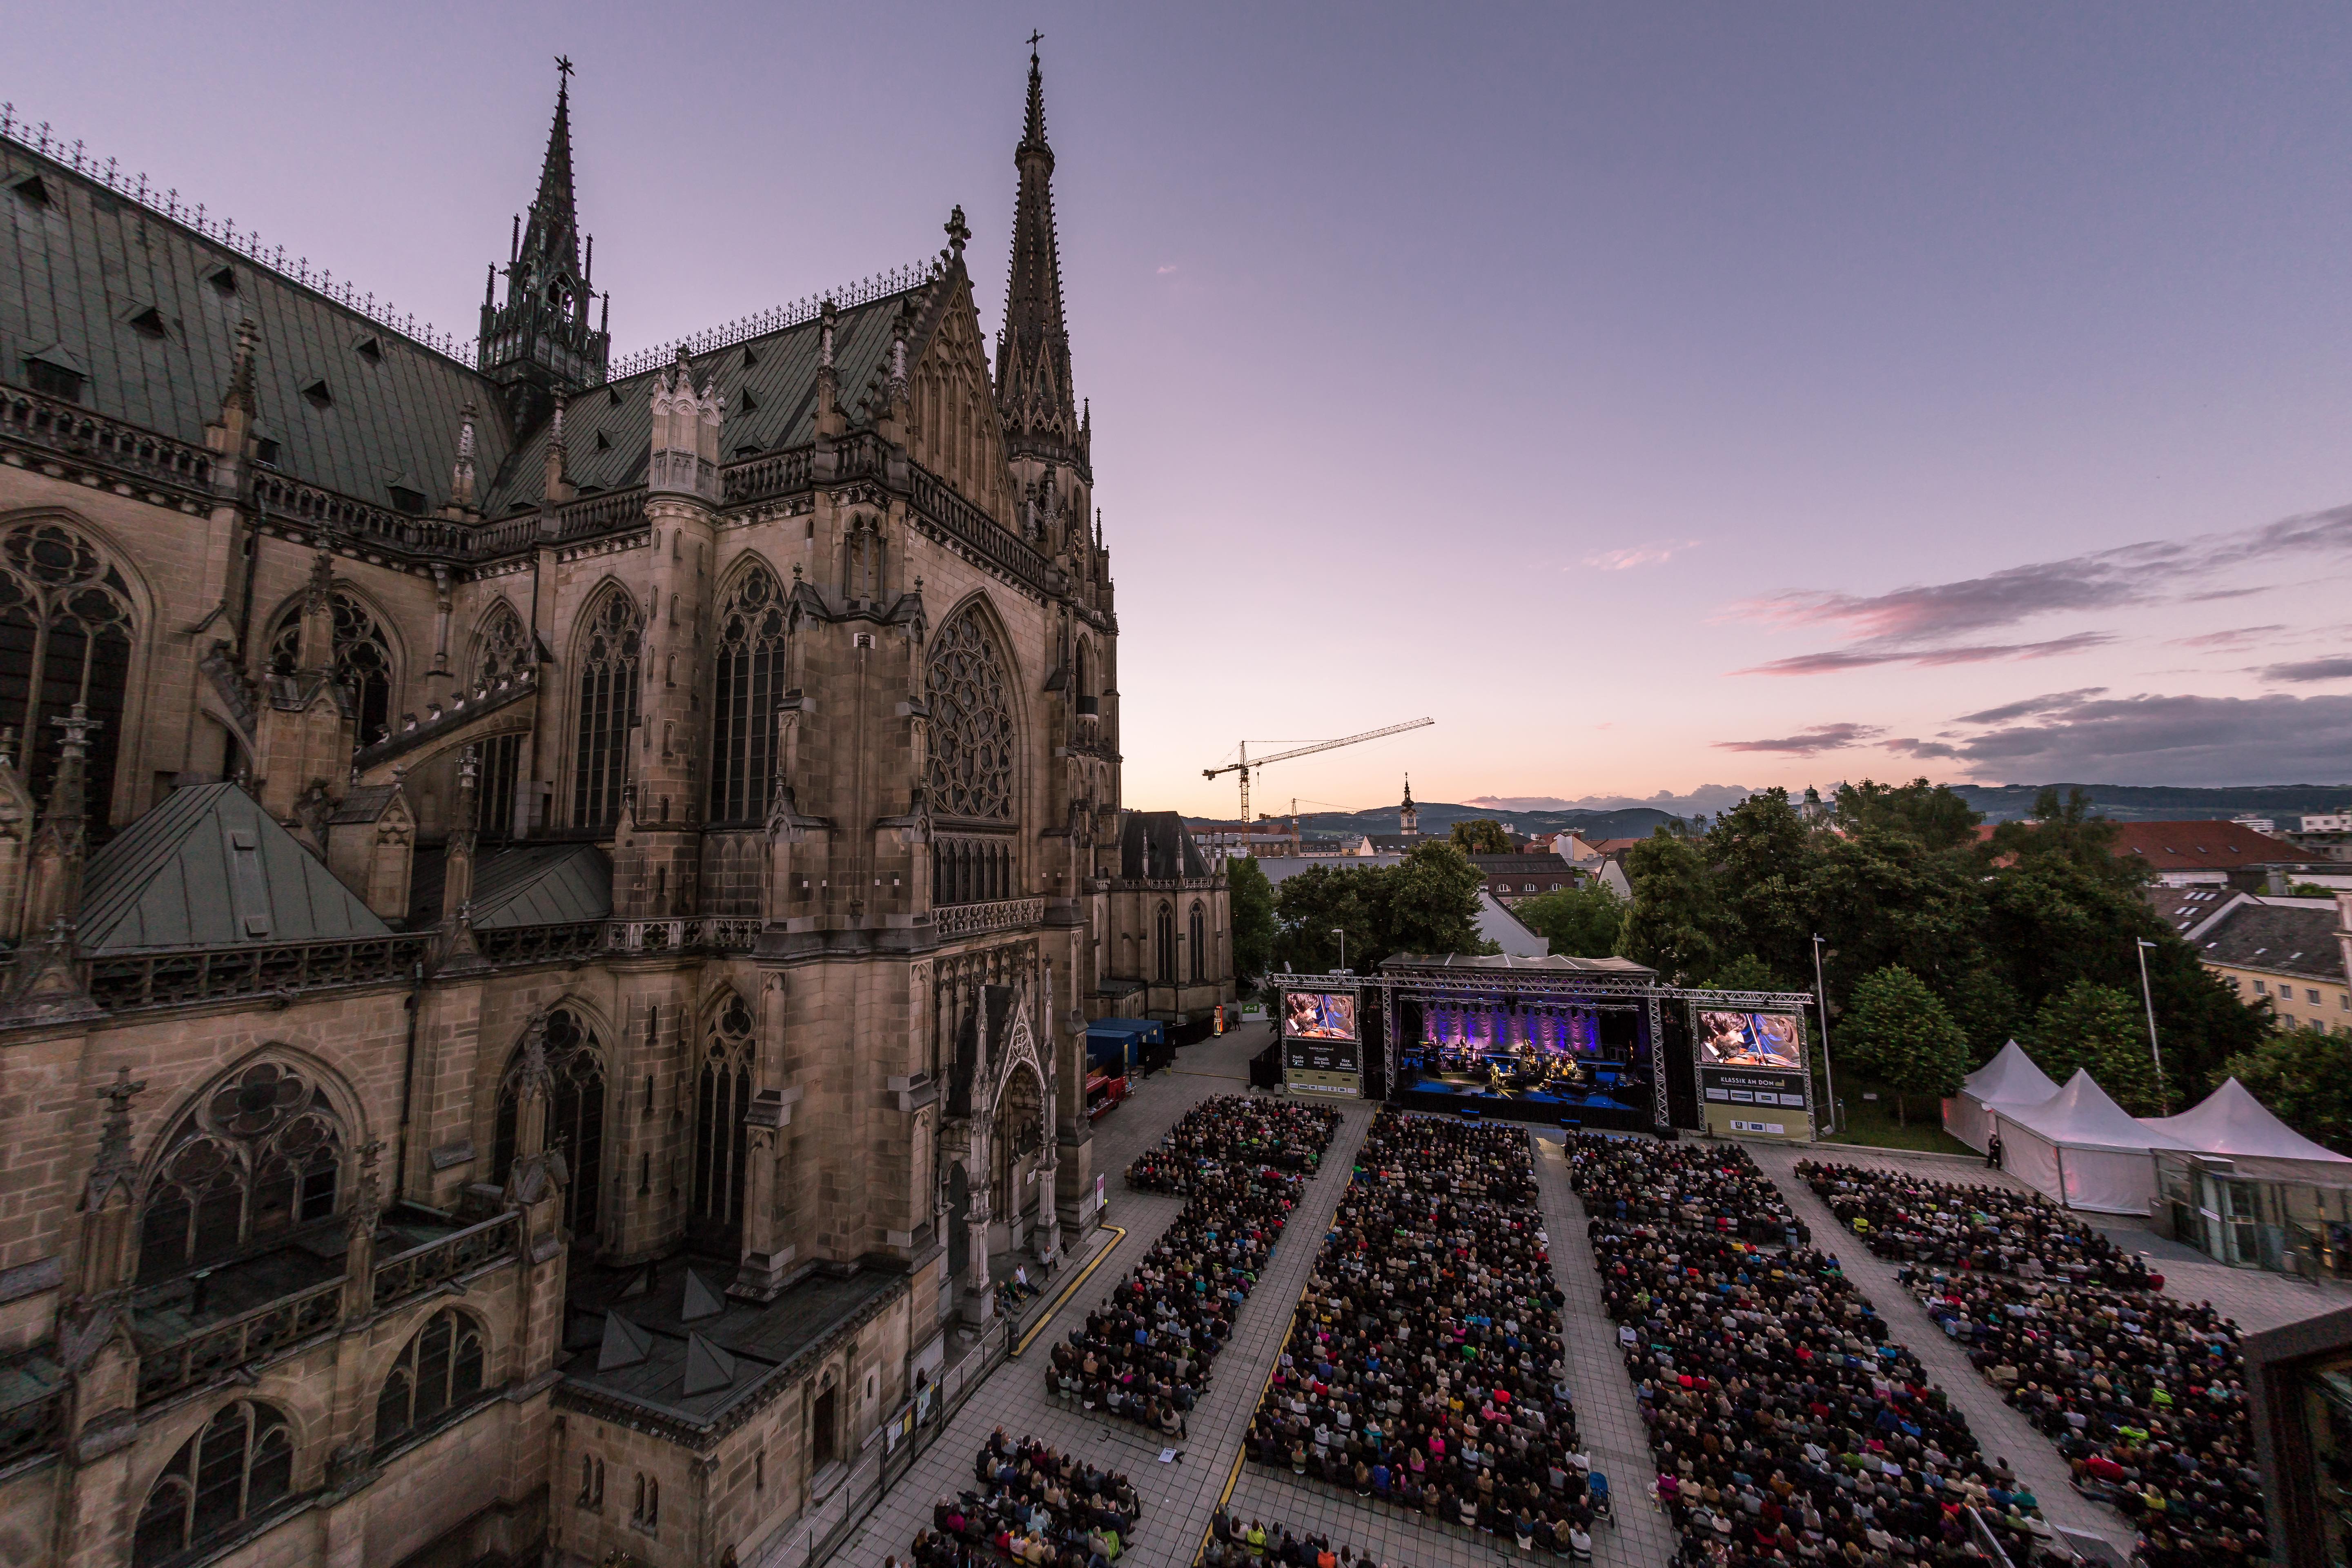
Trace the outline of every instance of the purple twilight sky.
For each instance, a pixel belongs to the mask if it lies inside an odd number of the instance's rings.
[[[561,50],[571,55],[580,205],[624,353],[932,253],[951,204],[969,212],[984,319],[1001,301],[1027,32],[1041,28],[1075,367],[1096,414],[1097,483],[1118,580],[1129,803],[1230,813],[1233,782],[1199,777],[1235,744],[1342,734],[1427,713],[1436,728],[1270,769],[1259,804],[1380,805],[1409,769],[1420,797],[1594,795],[1874,776],[2204,784],[2352,779],[2352,13],[2340,6],[1104,6],[127,5],[100,1],[17,13],[5,95],[37,121],[460,334],[535,179]]]

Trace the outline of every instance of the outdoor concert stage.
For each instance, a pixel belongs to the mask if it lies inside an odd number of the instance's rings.
[[[1475,1110],[1504,1119],[1548,1122],[1572,1117],[1597,1130],[1646,1131],[1655,1124],[1650,1046],[1636,1010],[1508,1004],[1466,1005],[1452,999],[1401,998],[1395,1101],[1417,1110]]]
[[[1649,1131],[1669,1119],[1654,1066],[1664,1018],[1652,972],[1623,960],[1527,959],[1455,956],[1449,959],[1395,959],[1381,967],[1389,984],[1388,1025],[1394,1046],[1388,1100],[1403,1108],[1441,1112],[1474,1111],[1498,1119],[1553,1124],[1570,1119],[1591,1130]]]

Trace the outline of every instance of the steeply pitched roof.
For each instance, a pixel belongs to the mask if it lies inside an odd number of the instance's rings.
[[[612,864],[602,850],[590,843],[525,844],[486,855],[476,863],[471,922],[478,931],[584,922],[610,918]],[[411,919],[427,922],[439,919],[446,863],[443,855],[419,857],[410,899]]]
[[[815,318],[688,358],[697,384],[713,380],[725,403],[720,459],[730,463],[746,455],[806,445],[814,439],[820,324]],[[569,401],[565,414],[566,475],[583,491],[624,489],[644,482],[650,447],[649,401],[655,368],[580,393]],[[896,315],[906,295],[942,286],[936,282],[837,310],[835,323],[835,373],[843,406],[854,415],[866,392],[887,374]],[[501,515],[541,498],[550,426],[541,426],[494,474],[484,506],[486,515]]]
[[[1129,880],[1162,880],[1209,877],[1213,871],[1177,811],[1149,812],[1131,811],[1124,814],[1121,841],[1121,878]]]
[[[2273,972],[2342,984],[2347,981],[2336,908],[2319,900],[2296,900],[2294,908],[2283,900],[2244,900],[2195,935],[2191,945],[2206,963]]]
[[[390,936],[390,929],[238,785],[223,783],[179,788],[97,852],[88,866],[79,934],[84,952],[100,955],[137,952],[230,948],[262,943],[340,941]]]
[[[280,470],[376,507],[391,507],[394,480],[424,494],[428,510],[446,501],[465,403],[477,405],[477,465],[495,472],[509,447],[495,390],[473,370],[11,141],[0,142],[0,380],[24,384],[26,355],[58,343],[88,371],[80,403],[96,413],[197,445],[229,384],[240,319],[257,323],[257,395],[261,433],[278,442]],[[17,184],[37,174],[49,199],[37,205],[16,194]],[[323,384],[325,405],[303,390]]]
[[[1523,854],[1472,854],[1469,858],[1481,872],[1488,875],[1533,873],[1568,875],[1572,869],[1562,858],[1554,853]]]
[[[2160,873],[2188,869],[2224,869],[2272,864],[2299,864],[2311,858],[2305,851],[2239,825],[2219,820],[2186,820],[2117,823],[2113,852],[2119,856],[2138,855]]]
[[[1520,958],[1542,957],[1549,954],[1549,940],[1533,932],[1491,894],[1482,889],[1479,893],[1479,910],[1475,921],[1480,937],[1498,944],[1504,955]]]

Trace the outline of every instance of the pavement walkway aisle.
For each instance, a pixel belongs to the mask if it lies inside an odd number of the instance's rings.
[[[1120,1568],[1181,1568],[1192,1563],[1275,1358],[1370,1120],[1370,1108],[1352,1103],[1274,1251],[1267,1268],[1235,1319],[1234,1331],[1216,1361],[1211,1392],[1190,1415],[1190,1433],[1173,1463],[1160,1464],[1160,1438],[1134,1425],[1064,1409],[1045,1395],[1047,1343],[1102,1301],[1182,1208],[1178,1197],[1128,1191],[1121,1181],[1126,1164],[1166,1132],[1190,1106],[1215,1094],[1245,1092],[1245,1062],[1268,1038],[1264,1026],[1250,1026],[1211,1044],[1181,1052],[1177,1072],[1156,1076],[1097,1128],[1096,1168],[1109,1176],[1109,1222],[1129,1232],[1023,1356],[999,1367],[831,1561],[846,1568],[880,1568],[887,1557],[904,1563],[915,1533],[929,1527],[932,1506],[940,1496],[971,1486],[974,1458],[994,1426],[1041,1440],[1129,1476],[1144,1509]]]
[[[1796,1214],[1811,1227],[1816,1244],[1836,1255],[1847,1277],[1868,1297],[1895,1337],[1913,1351],[1929,1377],[1963,1413],[1988,1454],[2005,1458],[2032,1487],[2052,1525],[2095,1534],[2114,1543],[2127,1559],[2137,1531],[2116,1511],[2080,1497],[2070,1486],[2068,1467],[2049,1440],[2000,1396],[1897,1278],[1896,1265],[1878,1258],[1840,1225],[1832,1210],[1793,1172],[1798,1161],[1823,1153],[1816,1149],[1745,1142],[1743,1145],[1782,1191]],[[1978,1178],[1964,1172],[1935,1173],[1935,1179],[1967,1181]],[[1842,1147],[1827,1158],[1859,1163]]]

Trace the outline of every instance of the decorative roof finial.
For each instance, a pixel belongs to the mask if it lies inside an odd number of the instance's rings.
[[[944,227],[953,254],[960,258],[971,233],[960,203],[952,208],[950,216]]]

